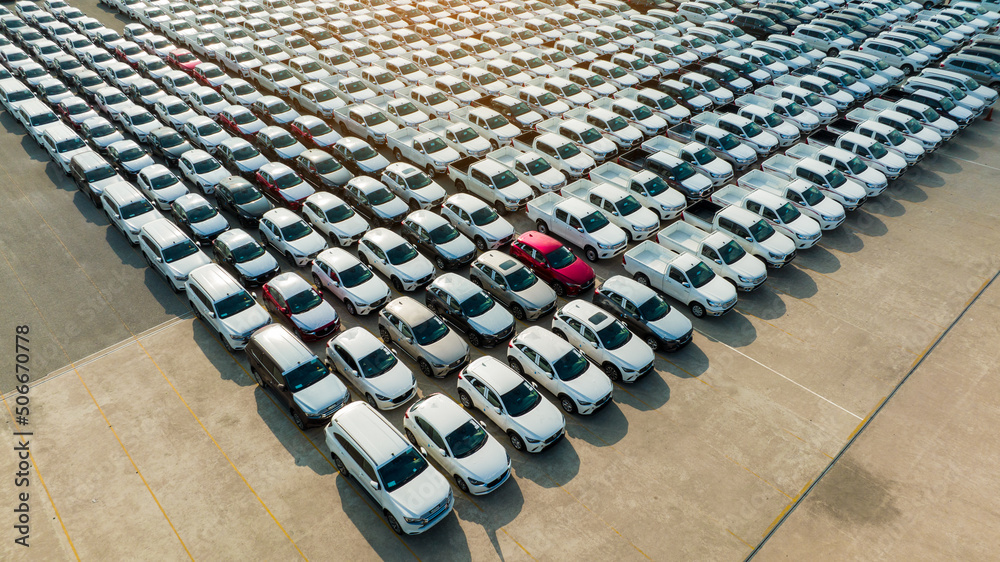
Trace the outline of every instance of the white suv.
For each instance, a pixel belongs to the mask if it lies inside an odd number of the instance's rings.
[[[364,327],[354,327],[340,334],[328,342],[326,348],[326,363],[329,369],[337,373],[357,390],[373,408],[381,410],[391,410],[401,406],[416,395],[417,383],[412,371],[382,342]]]
[[[573,300],[556,312],[552,322],[552,331],[576,346],[596,364],[600,366],[613,381],[633,382],[642,376],[654,371],[654,353],[647,344],[629,330],[626,325],[592,303],[581,300]]]
[[[243,287],[218,264],[208,264],[191,272],[186,285],[186,296],[195,316],[204,321],[210,330],[215,331],[227,350],[240,350],[245,347],[254,331],[271,323],[271,317],[263,307],[257,303],[247,290]]]

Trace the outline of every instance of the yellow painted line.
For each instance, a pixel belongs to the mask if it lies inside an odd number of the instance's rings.
[[[804,440],[795,434],[791,432],[786,429],[782,428],[782,430],[799,440],[805,442]]]
[[[743,469],[744,470],[756,477],[789,499],[794,501],[794,499],[778,487],[734,459],[726,455],[723,455],[724,457]]]
[[[499,529],[506,535],[518,546],[533,560],[538,560],[532,554],[511,535],[502,527]]]
[[[734,533],[734,532],[727,528],[727,532],[749,548],[754,548],[754,546],[750,544],[746,541]]]
[[[802,496],[811,485],[812,485],[813,481],[811,478],[801,489],[796,498],[797,499]]]
[[[787,504],[784,508],[772,522],[768,526],[765,530],[765,532],[760,536],[765,537],[771,531],[788,512],[794,504],[794,502]]]

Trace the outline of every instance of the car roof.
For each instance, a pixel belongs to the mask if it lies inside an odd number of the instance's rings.
[[[243,230],[238,228],[236,229],[231,229],[220,234],[216,239],[219,242],[223,243],[226,247],[231,248],[239,247],[249,243],[257,243],[250,234]]]
[[[211,300],[217,301],[245,290],[240,284],[219,265],[211,262],[196,269],[189,274],[189,279],[196,282]]]
[[[116,202],[120,204],[124,204],[146,198],[131,183],[124,181],[119,181],[105,187],[103,193],[110,197]]]
[[[385,310],[398,318],[410,326],[414,326],[423,322],[435,316],[431,310],[413,298],[408,296],[402,296],[392,301],[385,306]]]
[[[383,248],[389,246],[395,247],[397,245],[405,242],[405,240],[398,234],[384,227],[379,227],[370,230],[364,234],[363,238],[369,240],[378,246]]]
[[[277,207],[264,213],[263,217],[270,220],[280,227],[289,225],[290,224],[304,221],[295,213],[287,208]]]
[[[272,290],[275,290],[286,298],[292,295],[307,291],[312,290],[312,285],[295,272],[285,272],[276,276],[266,283],[267,287]]]
[[[468,279],[453,272],[449,272],[439,276],[430,284],[441,289],[453,297],[460,302],[475,295],[483,292],[483,290]]]
[[[384,418],[365,402],[357,402],[343,407],[335,414],[333,420],[370,457],[377,467],[381,466],[412,447]]]
[[[339,344],[353,356],[357,358],[364,357],[374,351],[386,347],[381,341],[368,330],[363,327],[358,326],[346,330],[331,340],[329,345],[333,343]]]
[[[616,319],[610,313],[603,310],[590,302],[577,299],[568,303],[561,308],[559,313],[563,313],[573,317],[586,324],[596,330],[599,330]]]
[[[552,332],[540,326],[535,325],[518,332],[514,339],[515,342],[525,344],[548,361],[552,362],[560,358],[573,349],[573,345],[567,341],[557,336]]]
[[[140,229],[144,232],[162,248],[166,248],[189,239],[172,221],[166,218],[160,218],[143,225]]]
[[[465,372],[480,379],[501,395],[509,391],[525,381],[524,379],[512,370],[506,364],[491,356],[481,356],[470,363],[466,368]]]
[[[557,240],[546,234],[541,233],[537,231],[529,231],[519,236],[517,241],[527,245],[546,254],[563,246],[563,244]]]
[[[341,271],[354,266],[360,263],[359,259],[355,256],[342,248],[330,248],[322,251],[316,259],[322,261],[337,271]]]
[[[418,414],[442,435],[446,436],[473,418],[462,407],[449,397],[441,393],[434,393],[413,406],[412,410]]]

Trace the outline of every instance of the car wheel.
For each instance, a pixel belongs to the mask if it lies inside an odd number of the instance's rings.
[[[383,326],[379,326],[379,334],[384,343],[388,344],[392,342],[392,339],[387,329]]]
[[[439,256],[435,258],[435,264],[439,270],[445,270],[446,268],[446,264],[443,258]]]
[[[292,420],[299,429],[303,430],[307,429],[304,421],[297,412],[293,409],[290,410]]]
[[[456,474],[453,478],[456,484],[460,490],[464,493],[469,494],[469,486],[463,478]]]
[[[371,394],[366,394],[366,401],[371,407],[377,411],[379,408],[374,398]]]
[[[647,275],[641,273],[637,273],[634,277],[635,281],[644,286],[648,287],[650,285],[650,281]]]
[[[416,440],[415,437],[409,429],[404,429],[404,434],[408,442],[415,447],[419,446]]]
[[[563,339],[568,341],[567,337],[563,331],[557,328],[556,328],[552,330],[555,335]]]
[[[399,523],[393,515],[387,511],[384,511],[384,514],[389,525],[391,529],[399,535],[404,535],[403,530]]]
[[[254,367],[251,366],[250,373],[251,377],[257,385],[263,387],[263,382],[261,377]]]
[[[434,373],[429,363],[425,360],[421,358],[418,362],[418,366],[423,374],[429,377],[433,377]]]
[[[611,363],[605,363],[602,368],[606,374],[612,381],[617,382],[621,380],[621,373],[617,366]]]
[[[590,246],[585,247],[585,257],[591,262],[596,262],[598,259],[598,255],[597,250]]]
[[[523,321],[526,317],[526,313],[522,306],[518,304],[513,304],[511,307],[511,312],[515,319]]]
[[[487,251],[488,247],[485,240],[480,236],[476,236],[474,242],[478,250],[483,252]]]
[[[323,286],[318,275],[314,273],[313,273],[311,277],[315,286],[319,288],[321,292],[323,290]]]
[[[202,320],[203,318],[200,312],[192,301],[189,300],[189,305],[192,310],[193,313],[195,318],[199,320]]]
[[[425,168],[425,171],[428,177],[432,179],[434,178],[437,172],[433,165],[429,164],[427,164]]]
[[[456,189],[459,193],[463,193],[466,192],[466,187],[463,181],[460,180],[455,183]]]
[[[369,262],[365,254],[359,252],[359,261],[366,266],[370,266]]]
[[[502,216],[507,215],[509,211],[507,209],[505,205],[499,201],[494,201],[494,207],[497,213]]]
[[[401,153],[401,152],[398,148],[394,148],[392,152],[392,153],[394,157],[397,161],[402,161],[403,159]]]
[[[559,395],[560,404],[561,408],[568,414],[577,414],[577,409],[576,404],[569,396],[565,395]]]
[[[652,335],[650,335],[645,338],[645,343],[649,346],[652,351],[656,351],[659,346],[659,339]]]
[[[401,293],[404,292],[404,288],[400,279],[394,276],[391,279],[391,281],[393,286],[397,291]]]
[[[416,199],[410,199],[408,202],[408,206],[411,211],[416,211],[421,209],[419,202],[418,203]]]
[[[473,331],[469,331],[468,338],[470,345],[477,348],[481,347],[482,341],[480,335]]]
[[[482,282],[479,278],[474,276],[470,276],[470,281],[478,287],[481,288],[483,287]]]
[[[467,409],[473,409],[473,404],[468,394],[463,390],[459,388],[458,392],[461,404]]]
[[[692,302],[689,306],[692,314],[697,318],[702,318],[705,314],[705,309],[700,303],[696,302]]]
[[[555,282],[552,287],[557,296],[564,296],[566,293],[566,288],[563,284],[559,282]]]
[[[499,149],[499,144],[496,140],[492,139],[488,142],[490,142],[491,147],[494,151],[498,149]]]
[[[521,437],[517,433],[513,431],[509,433],[509,438],[512,446],[515,450],[520,451],[524,451],[525,445]]]
[[[353,303],[349,300],[345,299],[345,305],[348,313],[352,316],[357,316],[358,314],[357,310]]]
[[[290,253],[286,251],[284,254],[285,259],[287,260],[292,267],[297,267],[297,265],[294,259]]]
[[[913,68],[910,64],[905,64],[901,66],[901,70],[905,73],[903,74],[909,75],[913,73]]]
[[[831,57],[835,57],[839,54],[839,50],[835,48],[830,48],[827,52],[827,56]]]
[[[224,348],[229,352],[234,352],[235,350],[229,342],[229,340],[222,335],[221,331],[217,331],[217,335],[221,341]]]
[[[346,469],[346,467],[338,456],[331,452],[331,457],[334,465],[337,470],[340,474],[346,478],[350,478],[350,476]]]
[[[523,376],[524,374],[524,370],[522,366],[518,360],[512,357],[508,357],[508,363],[512,370]]]
[[[543,234],[547,234],[548,232],[547,224],[543,221],[542,220],[538,220],[537,222],[536,220],[536,229],[538,232]]]

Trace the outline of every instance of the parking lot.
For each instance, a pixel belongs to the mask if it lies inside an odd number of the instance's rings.
[[[252,383],[244,354],[227,352],[142,258],[30,139],[7,112],[0,114],[0,280],[3,326],[30,325],[32,338],[32,461],[39,485],[33,494],[31,553],[3,541],[2,559],[234,559],[240,557],[283,559],[551,559],[571,554],[622,559],[739,559],[747,556],[998,269],[995,178],[1000,130],[993,122],[978,122],[897,181],[785,269],[770,272],[768,282],[723,318],[694,319],[694,342],[677,353],[657,355],[656,372],[632,385],[616,385],[613,403],[592,417],[567,416],[568,439],[538,456],[511,452],[515,477],[486,498],[457,494],[456,511],[425,536],[397,537],[359,486],[336,473],[319,428],[300,432],[273,395]],[[418,374],[421,396],[439,391],[457,399],[454,379],[432,380]],[[119,30],[125,22],[88,0],[79,6]],[[595,265],[600,280],[623,272],[615,258]],[[519,233],[534,228],[523,212],[508,217]],[[345,325],[375,329],[375,319],[344,317]],[[0,468],[14,474],[17,458],[0,454]],[[6,417],[5,446],[14,447],[12,422]],[[6,395],[15,384],[5,369],[0,388]],[[962,373],[965,358],[958,354],[949,370]],[[0,493],[14,496],[12,479],[5,478]],[[386,415],[399,428],[402,409]],[[476,351],[505,358],[503,348]]]

